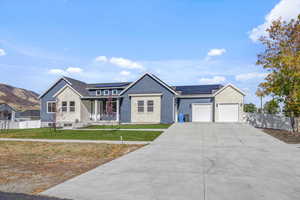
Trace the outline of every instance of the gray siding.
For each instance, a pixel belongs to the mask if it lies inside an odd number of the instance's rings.
[[[146,75],[122,95],[123,97],[121,102],[120,111],[120,121],[123,123],[130,123],[131,121],[131,101],[129,96],[127,95],[132,94],[145,94],[158,93],[162,93],[161,106],[161,123],[172,123],[174,122],[173,115],[174,103],[173,98],[174,100],[174,94],[148,75]]]
[[[195,103],[212,103],[212,98],[189,98],[183,99],[185,98],[181,98],[176,101],[179,103],[178,108],[178,115],[179,113],[188,114],[189,116],[189,121],[192,121],[192,104]]]
[[[68,83],[62,79],[52,87],[40,100],[41,102],[41,109],[40,113],[41,121],[44,122],[49,122],[53,121],[53,119],[54,115],[50,113],[47,113],[47,101],[55,101],[55,98],[52,96]]]

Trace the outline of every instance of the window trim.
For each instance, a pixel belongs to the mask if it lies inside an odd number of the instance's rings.
[[[47,113],[52,114],[57,112],[49,112],[49,108],[48,110],[49,107],[48,104],[51,103],[55,103],[55,107],[57,107],[56,103],[58,102],[56,101],[47,101],[46,106],[47,104],[47,110],[46,108],[47,112]]]
[[[96,94],[97,96],[101,96],[102,92],[101,90],[96,90]],[[98,94],[98,92],[99,92],[99,93]]]
[[[137,112],[140,113],[145,113],[145,101],[143,100],[138,100],[137,103]],[[139,105],[139,102],[143,102],[142,106]],[[139,111],[139,108],[143,108],[143,111]]]
[[[154,100],[147,100],[147,112],[152,113],[154,112]],[[152,111],[149,111],[149,107],[153,107],[152,108]],[[149,102],[152,102],[152,104],[153,105],[149,106]]]
[[[118,90],[117,89],[113,89],[112,91],[112,95],[118,95]]]
[[[66,101],[62,101],[61,104],[61,112],[66,112],[68,112],[68,102]],[[63,106],[63,103],[66,103],[66,106]],[[63,110],[63,108],[66,108],[66,110],[64,111]]]
[[[103,93],[103,95],[108,96],[109,94],[109,90],[104,90]]]
[[[76,102],[74,101],[69,101],[69,112],[76,112]],[[74,106],[71,106],[71,102],[74,102]],[[71,110],[71,108],[74,108],[74,111]]]

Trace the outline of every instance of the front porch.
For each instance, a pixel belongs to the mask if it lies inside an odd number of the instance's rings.
[[[89,122],[92,123],[96,123],[115,122],[119,122],[119,118],[120,100],[119,98],[99,98],[95,99],[90,99],[85,101],[89,101],[88,112],[89,118]]]

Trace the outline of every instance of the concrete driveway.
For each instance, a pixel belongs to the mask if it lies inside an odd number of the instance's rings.
[[[173,125],[153,143],[135,152],[129,154],[47,190],[43,194],[64,198],[83,200],[151,200],[185,200],[257,200],[261,199],[270,200],[294,200],[300,198],[300,149],[284,143],[245,124],[195,123],[187,123]]]

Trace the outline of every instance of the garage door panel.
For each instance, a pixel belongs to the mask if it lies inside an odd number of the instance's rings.
[[[238,122],[239,120],[239,108],[238,104],[220,104],[218,105],[219,117],[219,122]]]
[[[212,105],[210,104],[193,104],[192,107],[192,121],[195,122],[211,122],[212,120]]]

